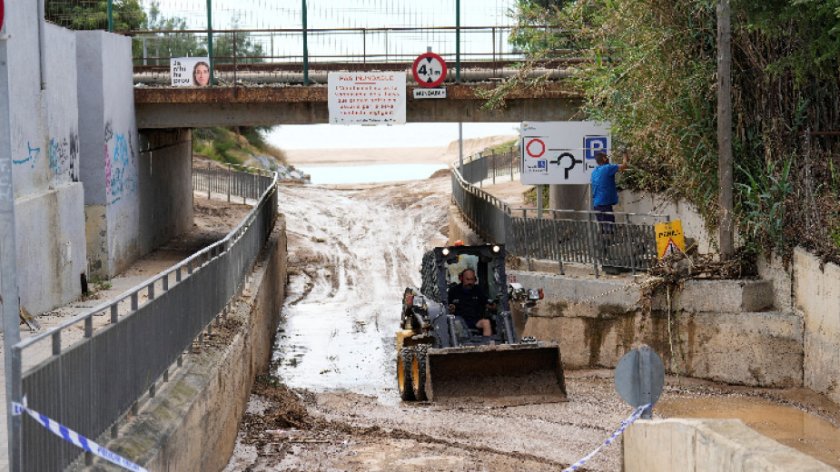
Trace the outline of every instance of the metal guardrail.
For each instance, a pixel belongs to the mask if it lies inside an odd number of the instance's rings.
[[[471,168],[464,164],[464,174],[471,176],[469,181],[459,173],[457,164],[453,164],[452,175],[452,196],[470,227],[486,241],[504,243],[511,254],[531,259],[553,260],[558,262],[561,273],[565,272],[564,263],[569,262],[592,264],[598,277],[599,269],[637,271],[646,270],[656,263],[657,255],[653,223],[670,219],[665,215],[617,212],[612,214],[616,222],[602,222],[597,219],[603,212],[564,210],[542,210],[549,215],[541,218],[536,209],[514,208],[473,184],[487,179],[488,163],[476,158],[470,162]]]
[[[465,181],[472,183],[477,183],[482,187],[483,181],[488,180],[494,185],[499,179],[508,178],[511,182],[520,172],[520,155],[519,148],[516,147],[504,152],[497,153],[493,150],[482,152],[468,158],[464,163],[462,175]]]
[[[118,296],[95,307],[48,331],[20,342],[12,348],[12,401],[20,402],[25,395],[30,406],[89,438],[96,438],[110,431],[113,438],[117,433],[116,424],[127,411],[134,409],[142,395],[154,396],[158,379],[167,380],[170,367],[175,363],[180,364],[182,355],[226,306],[238,290],[272,230],[277,211],[277,176],[229,173],[231,189],[241,190],[259,201],[245,219],[224,238]],[[58,438],[32,421],[19,420],[12,427],[13,446],[9,456],[13,471],[61,470],[80,456],[80,450]],[[42,343],[51,343],[52,356],[24,371],[23,364],[29,352]],[[80,328],[85,332],[83,340],[65,347],[61,338]],[[197,174],[212,188],[219,185],[216,174],[198,170]],[[94,317],[109,316],[109,324],[94,332]]]
[[[246,203],[248,199],[255,200],[259,199],[265,189],[264,179],[273,175],[262,169],[229,165],[225,170],[208,164],[208,168],[192,168],[192,180],[193,190],[197,192],[206,192],[208,200],[213,193],[225,195],[229,203],[233,197],[242,197],[242,203]]]
[[[220,85],[281,84],[296,83],[326,83],[326,72],[339,70],[362,71],[393,71],[408,70],[416,57],[430,47],[446,61],[449,68],[446,83],[455,83],[461,71],[463,80],[482,81],[505,78],[517,74],[516,64],[526,59],[526,54],[508,42],[513,26],[447,26],[443,27],[389,27],[373,28],[212,30],[215,47],[211,59],[216,83]],[[170,59],[174,57],[206,56],[208,30],[145,30],[124,32],[132,41],[135,82],[147,85],[170,85]],[[556,50],[556,58],[539,73],[561,78],[567,75],[558,64],[586,61],[584,51]],[[551,30],[552,34],[574,33]]]

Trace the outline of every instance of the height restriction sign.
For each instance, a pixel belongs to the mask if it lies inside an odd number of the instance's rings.
[[[440,55],[431,52],[427,52],[418,56],[415,60],[412,67],[412,71],[415,81],[422,87],[436,87],[442,84],[446,77],[447,70],[446,63]]]

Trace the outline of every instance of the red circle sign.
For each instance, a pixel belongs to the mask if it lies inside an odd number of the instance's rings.
[[[439,55],[431,52],[427,52],[417,57],[414,62],[412,68],[412,72],[415,80],[419,86],[431,88],[439,86],[444,82],[447,72],[447,67],[443,58]]]
[[[4,25],[4,0],[0,0],[0,29],[1,31]]]
[[[545,153],[546,149],[545,143],[540,139],[536,138],[529,140],[525,147],[526,152],[530,157],[535,158],[539,158]],[[535,150],[535,148],[539,150]]]

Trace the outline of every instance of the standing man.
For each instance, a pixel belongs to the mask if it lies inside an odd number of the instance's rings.
[[[618,204],[618,197],[615,180],[616,173],[624,171],[628,165],[627,152],[624,153],[622,164],[618,165],[609,163],[609,159],[604,151],[598,151],[595,155],[595,159],[598,167],[594,169],[591,175],[591,189],[593,209],[598,212],[603,212],[596,215],[598,222],[615,222],[615,218],[612,214],[614,205]]]

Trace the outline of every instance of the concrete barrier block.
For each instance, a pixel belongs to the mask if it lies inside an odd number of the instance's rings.
[[[746,471],[779,472],[791,470],[817,472],[830,471],[834,469],[813,458],[764,436],[751,429],[738,420],[667,419],[663,420],[638,421],[625,432],[623,444],[624,472],[650,472],[682,471],[703,472],[742,472]]]
[[[772,281],[760,280],[688,280],[684,285],[682,289],[671,296],[675,298],[672,307],[688,311],[699,312],[716,312],[727,313],[756,312],[772,308],[774,300]],[[667,300],[665,294],[658,294],[654,300],[653,307],[657,309],[667,309]]]
[[[801,310],[805,327],[804,356],[805,386],[828,396],[835,402],[840,404],[840,266],[830,263],[824,264],[815,256],[798,247],[794,252],[794,291],[797,309]]]
[[[575,316],[585,316],[598,317],[600,312],[623,313],[636,309],[639,298],[639,289],[632,278],[622,279],[584,279],[572,278],[559,275],[519,271],[508,271],[520,283],[527,288],[544,288],[545,299],[541,306],[538,310],[542,316],[561,316],[568,309],[576,309]]]

